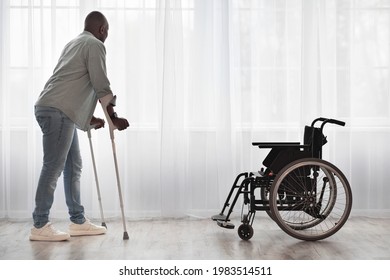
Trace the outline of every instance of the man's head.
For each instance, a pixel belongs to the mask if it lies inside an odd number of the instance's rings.
[[[91,33],[98,39],[104,43],[108,35],[109,24],[105,16],[101,13],[97,11],[93,11],[87,15],[84,25],[84,30],[89,32]]]

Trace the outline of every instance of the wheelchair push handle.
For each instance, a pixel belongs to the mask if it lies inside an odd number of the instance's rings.
[[[341,126],[345,126],[346,123],[342,121],[334,119],[330,119],[329,122],[330,123],[331,123]]]
[[[330,123],[342,126],[345,126],[345,122],[339,120],[333,119],[329,119],[321,117],[316,119],[312,122],[311,126],[314,127],[315,123],[319,121],[323,122],[322,123],[321,127],[323,128],[326,123]]]

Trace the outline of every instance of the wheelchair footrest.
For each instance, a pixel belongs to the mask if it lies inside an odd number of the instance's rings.
[[[230,220],[226,220],[226,216],[223,214],[217,214],[219,215],[215,215],[211,217],[212,220],[217,221],[228,221]]]
[[[229,222],[225,221],[217,221],[218,226],[229,229],[234,229],[235,225]]]

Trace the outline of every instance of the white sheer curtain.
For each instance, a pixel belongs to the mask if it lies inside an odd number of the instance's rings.
[[[390,1],[337,0],[251,0],[113,0],[9,0],[0,2],[1,21],[0,124],[0,218],[29,218],[33,209],[36,183],[40,172],[42,154],[41,133],[34,118],[33,104],[50,74],[65,43],[81,32],[86,14],[92,10],[101,10],[110,22],[109,36],[106,42],[108,73],[114,91],[118,96],[117,113],[128,118],[132,125],[127,131],[115,133],[126,214],[130,218],[155,217],[180,217],[190,215],[205,217],[218,212],[237,173],[259,169],[266,152],[253,148],[251,141],[299,141],[302,137],[303,126],[320,116],[337,118],[347,122],[347,127],[326,127],[329,142],[324,148],[324,158],[336,164],[349,178],[354,194],[354,213],[362,212],[383,215],[389,212],[389,169],[390,99]],[[110,140],[106,129],[92,132],[104,208],[107,217],[115,217],[120,214]],[[82,182],[82,197],[88,216],[98,217],[99,213],[87,137],[81,130],[79,134],[84,162]],[[60,178],[52,211],[52,217],[67,217]],[[96,115],[102,115],[98,107]]]

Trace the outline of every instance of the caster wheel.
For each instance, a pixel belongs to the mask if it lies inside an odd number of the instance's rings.
[[[254,231],[252,226],[248,224],[241,224],[238,229],[238,234],[241,239],[246,241],[250,239],[253,235]]]

